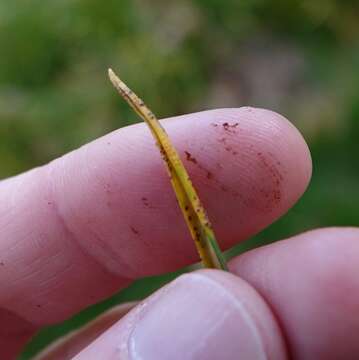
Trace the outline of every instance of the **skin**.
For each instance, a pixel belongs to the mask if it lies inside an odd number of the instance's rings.
[[[149,132],[143,123],[116,131],[46,165],[0,183],[0,359],[13,359],[35,332],[43,326],[61,321],[123,288],[137,278],[173,270],[198,260],[194,246],[177,205],[163,164]],[[357,340],[359,300],[359,230],[354,228],[332,228],[312,231],[246,253],[229,262],[231,273],[212,270],[203,270],[181,277],[145,300],[78,354],[77,359],[107,358],[112,359],[152,359],[156,356],[165,359],[174,351],[188,359],[215,359],[219,350],[225,358],[235,358],[236,342],[243,345],[237,357],[246,358],[246,354],[258,354],[255,358],[284,359],[324,359],[355,358],[359,357],[359,344]],[[307,146],[298,131],[282,116],[266,110],[249,108],[208,111],[164,120],[163,124],[181,155],[212,222],[222,249],[226,249],[258,232],[283,215],[303,194],[311,177],[311,160]]]

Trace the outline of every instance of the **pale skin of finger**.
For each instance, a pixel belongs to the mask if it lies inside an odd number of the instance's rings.
[[[175,360],[179,359],[194,360],[226,360],[235,359],[252,360],[271,359],[282,360],[286,359],[286,351],[280,330],[269,308],[260,296],[249,284],[229,273],[217,270],[201,270],[180,277],[144,301],[94,342],[75,357],[74,360],[97,359],[100,355],[103,359],[144,360],[160,359],[165,360]]]
[[[0,245],[1,263],[0,282],[0,319],[7,314],[13,315],[20,330],[26,323],[28,336],[41,326],[62,321],[83,308],[104,298],[130,283],[134,278],[173,270],[198,260],[196,252],[176,203],[164,166],[148,130],[143,123],[119,130],[93,142],[45,166],[0,183]],[[280,115],[262,109],[243,108],[210,111],[164,120],[163,124],[181,155],[212,221],[221,246],[225,249],[259,231],[288,210],[306,189],[311,173],[311,160],[306,144],[295,128]],[[9,351],[16,351],[24,343],[14,341]],[[1,349],[8,348],[8,343],[0,338]]]
[[[212,303],[221,308],[225,317],[231,304],[226,297],[221,296],[221,287],[244,306],[246,314],[254,320],[254,332],[261,341],[251,343],[250,350],[239,346],[237,355],[229,358],[254,359],[296,359],[300,360],[323,359],[355,359],[359,357],[359,347],[357,339],[359,300],[359,281],[357,275],[359,268],[359,228],[331,228],[312,231],[249,252],[230,261],[230,269],[237,277],[213,270],[203,273],[213,281],[211,296],[200,306],[205,307]],[[188,297],[196,299],[203,284],[188,277],[171,284],[170,289],[164,288],[133,310],[77,356],[75,360],[94,359],[100,355],[107,359],[141,359],[152,360],[154,348],[161,359],[177,359],[176,354],[186,355],[186,359],[207,360],[218,359],[218,350],[226,358],[227,338],[241,343],[242,333],[248,331],[236,312],[244,309],[237,308],[231,315],[233,320],[227,323],[213,339],[206,335],[211,333],[211,328],[205,325],[198,334],[194,329],[193,318],[205,324],[207,315],[183,305]],[[193,337],[193,341],[184,344],[182,337],[171,337],[171,331],[178,330],[175,322],[167,324],[172,319],[171,314],[178,314],[178,318],[185,318],[190,325],[187,332]],[[178,288],[176,302],[172,301],[170,295],[174,288]],[[207,345],[198,350],[198,340]],[[212,325],[214,329],[223,325],[219,322]],[[143,335],[144,319],[146,330],[152,330]],[[217,349],[211,348],[212,340]],[[184,333],[187,327],[181,323]],[[148,349],[148,358],[143,351]],[[239,325],[231,327],[231,323]],[[213,306],[210,310],[215,313]],[[151,323],[148,318],[154,319]],[[168,354],[173,348],[173,353]]]
[[[137,302],[130,302],[115,306],[80,328],[73,331],[54,342],[34,358],[33,360],[69,360],[71,359],[92,342],[115,323],[119,321],[124,316],[139,303]]]

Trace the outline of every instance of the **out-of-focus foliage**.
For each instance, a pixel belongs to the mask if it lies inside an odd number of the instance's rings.
[[[246,1],[228,0],[156,1],[136,0],[54,0],[46,2],[39,0],[1,0],[0,8],[0,177],[6,177],[44,163],[109,131],[138,120],[115,94],[106,77],[106,69],[110,65],[119,70],[121,75],[146,101],[160,117],[170,116],[209,108],[248,105],[270,108],[288,117],[302,132],[311,147],[314,165],[313,183],[299,204],[282,219],[254,239],[249,246],[291,235],[309,228],[334,225],[359,225],[359,6],[357,0],[250,0]],[[147,280],[126,291],[130,298],[145,295],[144,287],[152,289],[156,280]]]

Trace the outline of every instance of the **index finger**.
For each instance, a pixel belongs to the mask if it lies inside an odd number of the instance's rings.
[[[32,323],[40,325],[61,321],[86,306],[96,302],[125,286],[135,278],[173,270],[197,260],[197,255],[176,203],[165,169],[150,134],[142,123],[109,134],[47,165],[1,183],[0,190],[1,267],[0,278],[1,291],[0,300],[1,307]],[[212,221],[222,248],[226,249],[262,229],[288,210],[302,194],[308,183],[311,171],[310,157],[306,144],[296,129],[282,117],[270,111],[249,108],[210,111],[178,117],[164,121],[164,125],[183,158],[195,185]]]

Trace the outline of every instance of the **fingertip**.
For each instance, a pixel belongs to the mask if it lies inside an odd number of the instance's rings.
[[[276,112],[267,109],[248,107],[238,109],[247,114],[248,119],[256,123],[262,130],[258,129],[258,137],[265,136],[268,143],[276,149],[279,158],[277,165],[282,162],[285,166],[286,181],[288,193],[288,201],[294,203],[304,192],[309,184],[312,173],[312,161],[309,148],[303,136],[297,128],[284,116]]]
[[[106,354],[107,358],[140,359],[195,359],[233,359],[239,357],[245,359],[285,358],[285,349],[279,329],[269,309],[257,293],[247,284],[242,280],[228,273],[212,270],[207,270],[184,275],[160,290],[135,309],[125,318],[79,355],[77,359],[88,358],[99,352]]]

